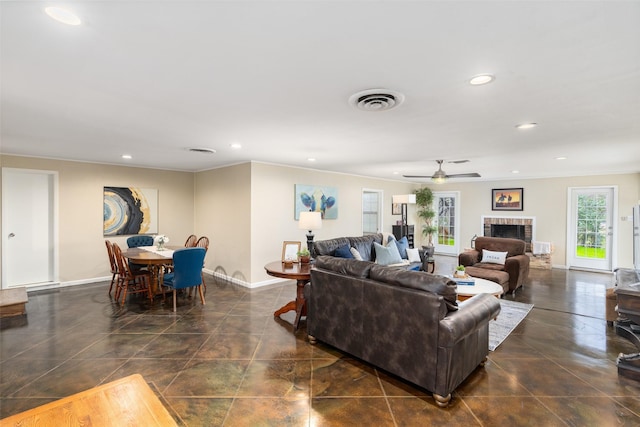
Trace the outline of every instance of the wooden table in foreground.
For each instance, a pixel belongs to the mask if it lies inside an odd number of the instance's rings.
[[[297,280],[296,299],[288,303],[274,313],[274,317],[279,317],[280,315],[289,311],[295,310],[296,314],[294,325],[294,329],[298,328],[301,316],[306,316],[306,302],[303,290],[305,284],[309,282],[310,278],[311,264],[307,263],[303,264],[299,263],[293,263],[293,267],[285,268],[284,264],[280,261],[276,261],[268,264],[264,267],[267,273],[272,276],[287,279]]]
[[[479,278],[475,278],[474,277],[475,281],[474,285],[458,285],[457,290],[458,300],[463,301],[475,295],[483,293],[488,293],[500,298],[500,297],[504,291],[501,285],[491,281],[485,279]]]
[[[149,426],[176,426],[178,425],[140,374],[135,374],[32,409],[0,420],[0,426],[4,427],[15,426],[70,426],[117,427],[126,425]]]

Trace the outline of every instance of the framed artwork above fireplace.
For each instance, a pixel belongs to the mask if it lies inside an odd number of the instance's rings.
[[[497,211],[523,211],[523,188],[507,188],[505,189],[492,189],[492,210]]]

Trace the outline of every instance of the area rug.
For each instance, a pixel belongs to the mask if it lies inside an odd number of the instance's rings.
[[[489,350],[493,352],[522,321],[526,317],[533,307],[533,304],[527,304],[501,299],[500,302],[501,306],[501,310],[496,320],[491,320],[489,324]]]

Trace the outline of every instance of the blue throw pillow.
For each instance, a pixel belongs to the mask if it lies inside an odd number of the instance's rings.
[[[399,240],[395,240],[395,243],[399,252],[400,256],[404,259],[408,259],[407,250],[409,246],[408,240],[406,236],[404,236]]]
[[[335,249],[333,256],[337,257],[344,258],[354,258],[350,250],[350,246],[349,245],[345,245]]]
[[[389,242],[386,247],[374,242],[374,246],[376,255],[376,263],[383,265],[397,264],[403,262],[398,251],[397,246],[394,242]]]

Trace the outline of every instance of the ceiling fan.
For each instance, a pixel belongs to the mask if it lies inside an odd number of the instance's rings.
[[[438,170],[434,174],[430,176],[420,175],[402,175],[406,178],[430,178],[434,183],[439,184],[444,183],[449,178],[471,178],[482,177],[477,173],[452,174],[448,175],[442,169],[443,160],[436,160],[438,166]],[[447,162],[450,163],[465,163],[470,160],[458,160]]]

